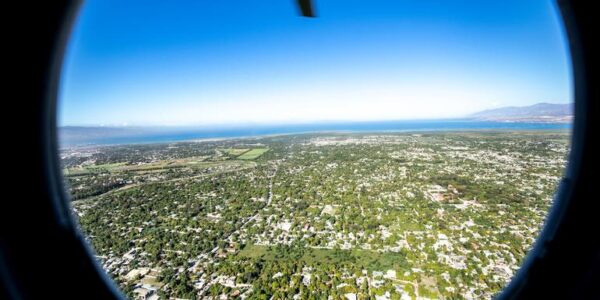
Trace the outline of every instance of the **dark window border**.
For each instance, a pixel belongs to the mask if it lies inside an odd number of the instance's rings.
[[[9,30],[17,33],[14,41],[9,36],[7,46],[19,53],[7,57],[19,63],[13,72],[7,72],[14,84],[9,84],[6,95],[19,95],[4,112],[19,117],[20,124],[5,130],[19,130],[6,146],[8,150],[6,171],[10,172],[3,184],[3,198],[0,206],[0,299],[122,299],[119,290],[95,261],[90,250],[73,222],[62,184],[62,177],[57,150],[56,115],[57,90],[64,51],[72,24],[81,4],[80,0],[57,0],[28,3],[26,7],[8,11],[20,18]],[[597,189],[597,140],[592,131],[593,116],[597,111],[598,101],[596,59],[598,48],[594,43],[597,38],[594,1],[558,0],[568,35],[572,59],[575,96],[575,118],[573,126],[572,148],[565,178],[561,181],[555,202],[545,227],[521,269],[499,296],[500,299],[561,298],[599,298],[600,293],[594,283],[599,282],[600,258],[598,232],[600,218],[596,209]],[[298,0],[300,7],[311,1]]]

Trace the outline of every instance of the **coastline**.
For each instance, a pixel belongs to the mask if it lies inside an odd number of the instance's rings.
[[[321,125],[279,126],[243,129],[206,131],[198,130],[155,132],[150,131],[146,134],[96,137],[84,137],[69,142],[62,141],[59,137],[60,150],[80,148],[92,148],[114,146],[159,144],[186,142],[213,142],[229,140],[255,139],[282,136],[314,134],[379,134],[410,133],[461,132],[529,132],[566,132],[571,130],[571,123],[535,123],[513,122],[467,121],[450,122],[446,121],[434,121],[432,122],[396,122],[391,124],[400,125],[396,127],[412,127],[410,128],[386,128],[385,123],[358,123],[336,124],[328,127],[339,127],[337,128],[317,128]],[[424,126],[414,126],[420,124]]]

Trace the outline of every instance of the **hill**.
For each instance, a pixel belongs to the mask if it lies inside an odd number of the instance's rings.
[[[573,103],[563,104],[539,103],[529,106],[523,106],[519,107],[515,106],[498,108],[494,109],[486,110],[472,114],[469,117],[481,120],[498,121],[527,122],[539,122],[558,123],[571,122],[573,115]]]

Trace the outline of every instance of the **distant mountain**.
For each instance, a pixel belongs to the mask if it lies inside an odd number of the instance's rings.
[[[571,122],[573,117],[573,103],[565,104],[539,103],[529,106],[525,106],[519,107],[515,106],[509,107],[503,107],[494,109],[486,110],[472,114],[468,117],[480,120],[516,122],[533,122],[556,123],[562,123]]]

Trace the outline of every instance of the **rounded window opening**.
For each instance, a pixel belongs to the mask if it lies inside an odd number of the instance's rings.
[[[351,1],[316,1],[317,18],[299,18],[294,2],[233,3],[88,1],[81,11],[68,48],[61,84],[59,108],[59,139],[65,186],[71,198],[72,212],[100,264],[129,298],[288,299],[330,299],[493,298],[505,287],[521,265],[542,227],[567,161],[572,116],[572,88],[568,47],[557,9],[552,1],[445,3],[393,1],[369,4]]]

